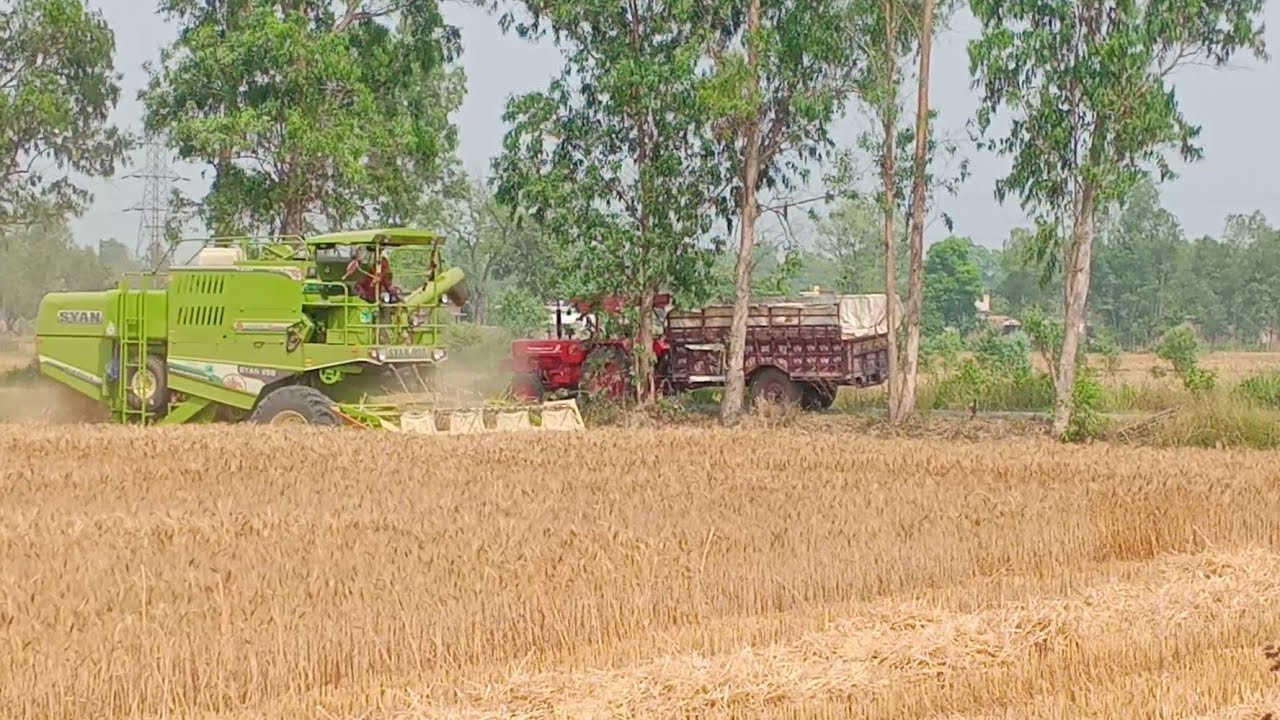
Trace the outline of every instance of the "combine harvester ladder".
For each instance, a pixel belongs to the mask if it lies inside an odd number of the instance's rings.
[[[146,367],[148,350],[146,307],[146,281],[140,281],[139,290],[127,289],[120,293],[117,316],[120,320],[117,341],[119,379],[117,383],[118,405],[121,420],[127,422],[132,419],[145,424],[151,417],[141,393],[137,409],[130,406],[129,394],[135,372],[141,379],[147,371]]]

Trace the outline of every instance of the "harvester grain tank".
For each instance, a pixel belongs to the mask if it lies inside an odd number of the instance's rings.
[[[440,236],[407,227],[301,237],[203,240],[189,263],[174,264],[166,274],[142,273],[127,277],[115,288],[99,292],[53,292],[42,300],[37,323],[37,353],[41,374],[104,404],[119,422],[166,424],[224,421],[342,425],[421,433],[540,429],[583,429],[576,405],[569,402],[504,406],[451,397],[433,372],[449,357],[443,342],[448,303],[465,300],[462,270],[443,267]],[[379,262],[387,252],[407,251],[412,260],[400,270],[423,278],[421,286],[400,294]]]

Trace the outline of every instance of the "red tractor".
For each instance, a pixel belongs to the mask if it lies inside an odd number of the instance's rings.
[[[611,294],[596,301],[574,299],[569,305],[586,320],[584,337],[575,337],[575,330],[565,325],[563,309],[558,303],[556,310],[555,336],[544,339],[518,339],[513,342],[510,363],[513,393],[522,400],[535,401],[559,394],[587,393],[621,399],[630,389],[632,369],[631,337],[606,337],[602,328],[601,315],[617,318],[627,305],[627,298]],[[653,342],[653,354],[660,359],[665,356],[669,346],[659,334]],[[660,294],[655,298],[654,309],[659,312],[670,306],[670,294]]]
[[[881,295],[831,295],[753,304],[749,310],[744,363],[748,400],[796,403],[807,409],[826,409],[834,403],[838,386],[867,387],[883,383],[887,375],[887,332],[885,296]],[[631,339],[607,336],[601,333],[598,312],[617,317],[627,301],[623,298],[612,296],[595,305],[575,300],[573,306],[587,318],[586,337],[576,339],[564,326],[561,311],[557,309],[555,338],[514,341],[511,362],[515,395],[532,402],[561,393],[622,397],[632,389]],[[731,305],[713,305],[695,310],[669,310],[671,295],[664,294],[655,299],[655,311],[666,311],[653,343],[654,379],[660,394],[724,385]]]

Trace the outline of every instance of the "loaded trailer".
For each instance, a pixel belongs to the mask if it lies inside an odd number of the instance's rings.
[[[807,409],[825,409],[832,406],[839,386],[868,387],[884,383],[888,373],[888,334],[885,295],[841,295],[754,304],[749,307],[743,369],[747,382],[748,402],[796,403]],[[672,387],[685,390],[723,385],[733,307],[726,304],[685,311],[673,311],[667,314],[664,337],[670,348],[659,365],[659,377]]]
[[[839,386],[868,387],[884,383],[888,373],[888,330],[885,294],[832,295],[827,294],[788,300],[760,302],[749,306],[744,363],[748,400],[799,404],[807,409],[824,409],[832,406]],[[633,391],[629,337],[603,337],[594,333],[585,338],[566,337],[559,333],[556,338],[516,340],[512,347],[511,364],[515,394],[533,400],[558,394],[622,396]],[[724,385],[733,308],[730,304],[709,305],[695,310],[666,310],[670,297],[664,294],[656,305],[657,312],[666,311],[653,343],[655,385],[661,394],[671,394]]]

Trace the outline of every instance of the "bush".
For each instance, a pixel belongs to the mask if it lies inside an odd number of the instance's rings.
[[[1121,363],[1121,350],[1111,331],[1102,325],[1091,335],[1086,338],[1088,352],[1102,356],[1104,360],[1104,366],[1108,373],[1114,374],[1119,370]]]
[[[1033,369],[1030,359],[1031,345],[1026,335],[1020,332],[1009,335],[1003,335],[995,330],[989,330],[979,335],[974,345],[974,353],[979,363],[990,371],[998,374],[1019,377],[1032,374]]]
[[[1181,325],[1166,332],[1156,349],[1156,356],[1169,362],[1182,380],[1185,387],[1195,393],[1202,393],[1212,390],[1216,383],[1216,376],[1213,372],[1202,369],[1198,365],[1199,345],[1193,329],[1185,325]]]
[[[938,383],[934,400],[934,408],[958,408],[971,407],[984,410],[1043,411],[1053,406],[1053,380],[1046,374],[1034,372],[1030,359],[1030,341],[1025,335],[1018,333],[1006,336],[993,329],[979,336],[974,343],[974,357],[964,360],[955,372]]]
[[[943,372],[955,367],[961,354],[965,349],[964,339],[959,333],[953,330],[948,330],[941,333],[928,336],[922,340],[920,352],[920,360],[921,368],[933,372]]]
[[[1104,412],[1158,412],[1177,407],[1187,399],[1186,394],[1181,390],[1161,384],[1134,385],[1129,383],[1124,383],[1117,386],[1103,387],[1104,393],[1100,409]]]
[[[1098,437],[1105,429],[1105,421],[1100,409],[1104,399],[1104,390],[1097,380],[1095,371],[1085,367],[1079,367],[1073,391],[1071,418],[1065,439],[1072,442],[1081,442]]]
[[[510,334],[505,329],[489,327],[466,322],[458,322],[446,328],[444,334],[444,340],[447,348],[460,350],[491,345],[506,345],[511,339]]]
[[[531,294],[519,289],[508,290],[499,298],[493,311],[493,319],[500,326],[520,337],[526,337],[534,335],[545,329],[547,322],[547,310],[543,303]]]
[[[1149,441],[1157,445],[1214,448],[1239,447],[1257,449],[1280,449],[1280,414],[1271,409],[1224,395],[1202,397],[1195,403],[1161,422],[1151,435]]]
[[[1280,409],[1280,374],[1267,374],[1244,379],[1234,387],[1232,394],[1236,399],[1249,402],[1264,407]]]

